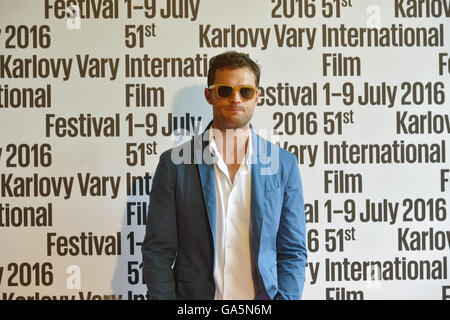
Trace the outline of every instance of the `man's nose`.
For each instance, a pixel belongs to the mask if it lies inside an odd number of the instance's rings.
[[[242,99],[239,92],[239,89],[235,89],[237,90],[233,90],[233,92],[231,96],[230,97],[230,101],[234,103],[241,103],[242,101]]]

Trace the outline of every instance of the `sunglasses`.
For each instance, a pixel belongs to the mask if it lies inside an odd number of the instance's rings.
[[[238,91],[242,99],[247,100],[252,99],[255,95],[258,89],[258,87],[245,85],[235,86],[220,84],[214,84],[209,87],[209,89],[215,89],[216,95],[221,98],[227,98],[231,97],[234,93],[235,90],[239,90]]]

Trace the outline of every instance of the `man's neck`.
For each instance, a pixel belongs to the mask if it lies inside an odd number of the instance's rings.
[[[251,132],[249,126],[245,128],[238,128],[234,129],[230,128],[222,129],[218,128],[213,125],[212,127],[213,133],[213,138],[216,144],[218,150],[222,157],[224,161],[227,165],[239,165],[244,158],[247,150],[248,142],[249,137]]]

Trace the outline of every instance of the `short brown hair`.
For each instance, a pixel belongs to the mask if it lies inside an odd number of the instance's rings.
[[[250,58],[248,54],[244,53],[239,53],[235,51],[228,51],[221,54],[215,56],[210,59],[209,64],[208,76],[207,81],[208,87],[212,85],[214,82],[215,73],[217,69],[225,68],[229,68],[234,69],[246,67],[250,69],[254,73],[255,77],[255,82],[256,86],[259,86],[260,74],[260,66]]]

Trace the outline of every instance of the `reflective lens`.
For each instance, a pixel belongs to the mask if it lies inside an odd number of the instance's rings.
[[[254,95],[256,90],[250,87],[241,87],[239,92],[240,92],[241,97],[245,99],[251,99]]]
[[[232,94],[234,90],[233,87],[229,86],[222,85],[217,87],[217,92],[220,97],[225,98],[230,97]]]
[[[224,98],[228,98],[233,95],[234,91],[234,90],[238,90],[239,93],[241,97],[242,98],[246,100],[251,99],[253,98],[257,91],[257,88],[252,86],[234,86],[218,84],[217,84],[209,86],[210,89],[214,88],[216,89],[216,93],[219,97]]]

